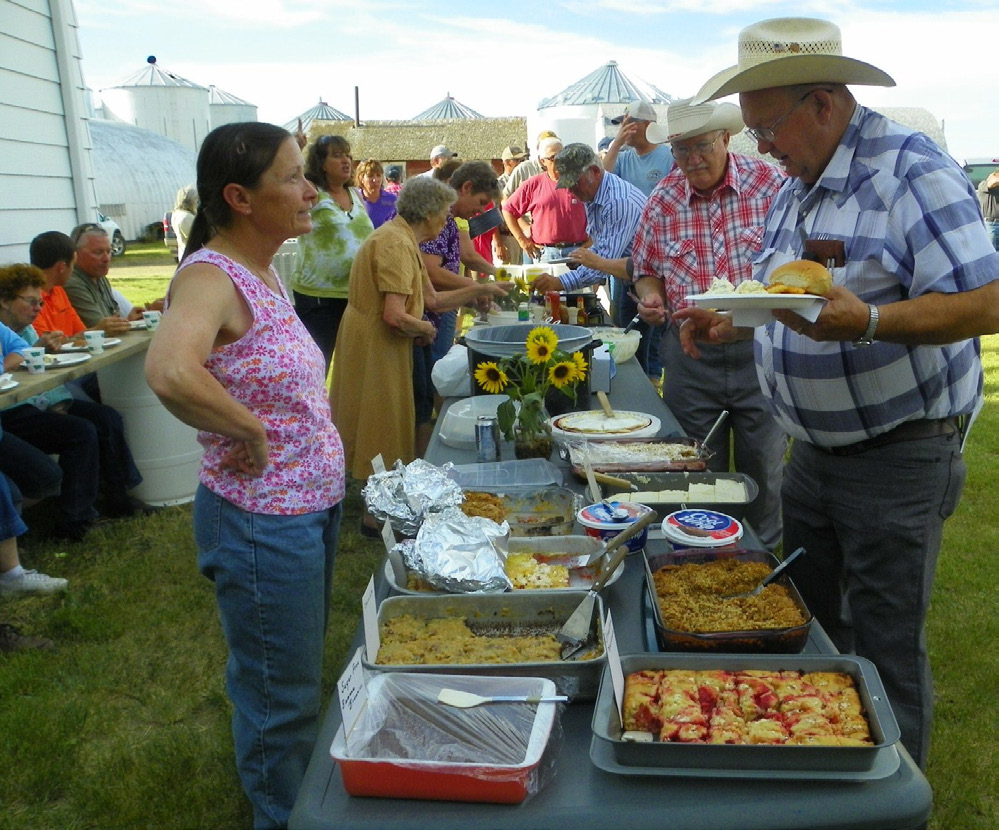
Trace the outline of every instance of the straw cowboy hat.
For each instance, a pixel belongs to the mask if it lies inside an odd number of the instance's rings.
[[[697,104],[735,93],[808,83],[836,83],[895,87],[894,79],[871,64],[843,56],[841,34],[838,27],[827,21],[805,18],[778,18],[763,21],[747,27],[740,32],[738,44],[738,64],[718,73],[704,84],[692,101]]]
[[[651,123],[647,130],[647,139],[652,143],[676,142],[717,130],[724,130],[732,134],[740,133],[745,125],[742,119],[740,108],[734,104],[709,102],[697,105],[691,105],[691,98],[670,102],[667,112],[666,124]]]

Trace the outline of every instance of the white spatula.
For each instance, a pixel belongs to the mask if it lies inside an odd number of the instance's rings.
[[[481,696],[473,693],[452,689],[444,688],[439,692],[438,702],[458,708],[469,708],[484,704],[498,702],[519,702],[535,704],[540,703],[547,703],[566,702],[569,698],[563,695],[545,696],[525,696],[511,695]]]

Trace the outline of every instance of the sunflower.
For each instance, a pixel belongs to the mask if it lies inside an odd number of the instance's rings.
[[[494,394],[500,393],[508,384],[508,378],[505,372],[501,371],[496,362],[487,362],[479,364],[474,375],[475,379],[484,390],[489,393]]]
[[[577,368],[575,363],[571,359],[557,363],[548,370],[548,376],[551,383],[558,389],[562,389],[577,379]]]
[[[555,332],[549,327],[545,326],[541,326],[531,330],[527,337],[527,344],[538,342],[542,342],[546,344],[550,351],[556,349],[558,342],[558,338]]]
[[[543,339],[533,341],[529,339],[526,345],[526,353],[530,362],[534,364],[544,364],[548,362],[553,353],[552,347]]]
[[[581,380],[585,378],[588,369],[588,365],[581,352],[578,351],[573,353],[571,358],[576,369],[576,379]]]

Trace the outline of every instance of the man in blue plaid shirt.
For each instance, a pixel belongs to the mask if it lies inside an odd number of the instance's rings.
[[[743,118],[761,153],[770,153],[790,176],[771,205],[755,273],[762,282],[781,263],[814,257],[831,268],[834,283],[821,314],[813,323],[790,311],[776,311],[775,321],[755,330],[755,353],[761,385],[781,426],[795,439],[782,486],[785,550],[804,545],[808,552],[790,570],[807,604],[841,651],[853,651],[876,662],[900,726],[904,744],[921,768],[926,764],[934,698],[924,629],[944,521],[956,508],[967,472],[961,453],[963,432],[981,404],[983,379],[978,335],[999,331],[999,258],[985,232],[973,189],[956,163],[924,135],[913,132],[858,104],[847,84],[894,86],[892,79],[874,66],[842,56],[839,29],[826,21],[797,19],[767,20],[744,29],[739,38],[739,65],[719,73],[703,86],[695,102],[739,92]],[[689,353],[697,354],[697,339],[724,342],[753,334],[707,311],[686,309],[673,317],[685,321],[680,334]]]

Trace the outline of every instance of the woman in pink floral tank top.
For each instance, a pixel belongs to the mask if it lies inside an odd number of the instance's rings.
[[[198,429],[204,453],[194,508],[194,527],[200,571],[214,582],[220,617],[229,649],[226,686],[234,707],[233,730],[238,772],[253,809],[255,829],[285,827],[318,733],[322,655],[344,484],[343,448],[328,409],[323,356],[296,315],[282,283],[270,263],[283,241],[311,230],[310,210],[318,192],[305,178],[299,146],[287,131],[269,124],[247,123],[222,126],[206,136],[197,161],[200,206],[182,262],[169,289],[167,311],[149,349],[145,371],[151,388],[175,416]]]

